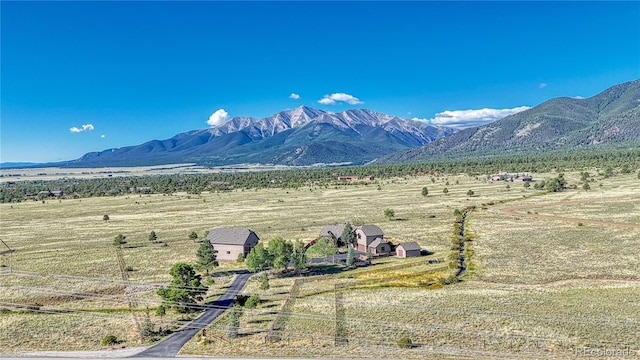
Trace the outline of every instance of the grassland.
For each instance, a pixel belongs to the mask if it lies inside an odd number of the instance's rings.
[[[372,267],[337,273],[302,283],[282,313],[278,342],[266,343],[265,338],[292,289],[294,278],[272,279],[269,290],[259,290],[256,282],[248,282],[246,294],[258,293],[264,302],[242,315],[239,339],[226,338],[227,315],[220,318],[209,327],[207,341],[192,340],[183,350],[183,354],[230,356],[305,356],[393,358],[451,357],[510,358],[569,358],[579,348],[638,349],[640,320],[640,258],[636,255],[640,242],[640,184],[634,174],[596,179],[590,191],[576,190],[548,194],[514,183],[491,183],[461,174],[436,177],[421,176],[380,180],[369,184],[204,193],[197,195],[144,195],[38,201],[0,205],[0,237],[16,250],[11,259],[14,274],[8,274],[9,256],[1,257],[0,300],[11,311],[0,313],[0,348],[4,354],[32,350],[69,350],[100,349],[102,336],[112,332],[125,342],[118,346],[140,346],[128,302],[133,301],[134,315],[141,320],[147,306],[152,309],[160,303],[153,289],[169,281],[168,268],[177,261],[194,262],[197,243],[187,239],[192,230],[202,237],[205,231],[220,226],[249,227],[264,240],[280,236],[286,239],[306,241],[316,237],[322,225],[355,221],[378,224],[393,243],[414,240],[435,253],[430,258],[446,258],[450,251],[454,210],[475,204],[478,208],[469,216],[468,229],[474,236],[472,263],[462,283],[446,286],[424,286],[425,279],[449,272],[447,264],[425,264],[424,258],[407,260],[387,258],[375,261]],[[113,240],[117,234],[126,234],[129,247],[122,250],[125,263],[132,268],[125,283],[118,268]],[[212,298],[220,293],[238,264],[222,264],[208,296]],[[169,314],[161,319],[151,312],[151,320],[166,327],[180,324],[181,315]],[[405,335],[420,346],[399,350],[396,341]],[[146,239],[153,229],[163,243],[153,244]],[[397,217],[388,220],[383,213],[384,208],[394,208]],[[570,183],[578,183],[578,173],[565,175]],[[336,347],[336,334],[348,340]],[[420,195],[424,185],[430,190],[427,198]],[[33,308],[17,310],[16,304],[29,305]],[[535,174],[536,179],[556,174]]]

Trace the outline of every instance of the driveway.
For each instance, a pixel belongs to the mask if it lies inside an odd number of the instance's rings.
[[[220,315],[233,304],[235,297],[241,290],[252,274],[247,272],[236,275],[236,276],[230,285],[220,297],[215,301],[207,304],[207,307],[203,314],[167,338],[143,351],[131,356],[137,358],[164,357],[176,357],[182,347],[203,328],[204,328]]]

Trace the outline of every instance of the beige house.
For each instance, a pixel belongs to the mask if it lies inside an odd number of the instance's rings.
[[[413,242],[407,242],[397,245],[396,250],[396,255],[401,258],[412,257],[421,255],[421,249],[420,245],[416,242],[415,241]]]
[[[355,228],[355,232],[357,244],[357,250],[359,251],[366,252],[370,245],[378,238],[384,241],[384,235],[382,230],[378,226],[369,224],[366,224]]]
[[[252,231],[248,229],[230,228],[217,228],[211,230],[207,236],[207,241],[210,241],[217,253],[217,261],[236,261],[240,253],[245,258],[254,246],[258,243],[259,239],[257,235]]]

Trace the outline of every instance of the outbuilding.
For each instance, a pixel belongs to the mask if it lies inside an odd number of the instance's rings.
[[[236,261],[241,253],[244,259],[258,242],[259,238],[254,232],[248,229],[234,228],[217,228],[211,230],[207,236],[207,241],[210,241],[217,253],[217,261]]]
[[[420,256],[421,254],[421,247],[417,242],[413,241],[414,242],[407,242],[397,245],[396,250],[396,255],[401,258]]]

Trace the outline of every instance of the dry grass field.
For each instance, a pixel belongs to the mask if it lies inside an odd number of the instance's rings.
[[[270,279],[271,289],[259,291],[257,282],[251,280],[243,292],[260,295],[264,302],[240,317],[239,339],[226,338],[227,314],[209,326],[207,340],[194,339],[183,348],[182,354],[229,356],[285,356],[367,358],[572,358],[582,348],[640,351],[640,256],[640,183],[635,174],[596,179],[590,191],[576,190],[548,194],[514,183],[490,182],[460,174],[436,177],[422,176],[378,180],[369,184],[238,191],[216,193],[127,196],[37,201],[0,205],[0,238],[16,250],[11,259],[13,274],[9,274],[9,255],[0,258],[0,307],[12,309],[0,312],[0,352],[19,353],[30,350],[72,350],[101,349],[100,339],[110,333],[125,341],[118,346],[140,346],[129,303],[139,321],[150,307],[152,322],[165,326],[181,324],[181,316],[169,312],[162,320],[152,313],[160,301],[153,289],[169,281],[168,268],[177,261],[194,262],[198,244],[187,238],[192,230],[203,236],[205,231],[219,226],[250,227],[265,241],[275,237],[307,241],[317,236],[322,225],[350,221],[378,224],[393,243],[414,240],[435,253],[428,258],[446,258],[450,250],[455,209],[476,205],[468,220],[467,230],[474,235],[472,263],[462,283],[444,286],[425,286],[424,280],[449,272],[447,264],[425,264],[425,259],[379,259],[371,267],[334,273],[298,285],[283,310],[295,278]],[[230,279],[231,272],[242,265],[222,264],[208,295],[213,299]],[[118,233],[126,235],[127,243],[121,254],[131,269],[125,282],[119,270],[113,240]],[[265,342],[265,338],[282,308],[277,334],[281,341]],[[410,349],[399,349],[396,342],[402,337],[410,337],[416,346]],[[146,239],[153,229],[163,243],[153,244]],[[566,174],[569,183],[578,184],[579,174]],[[388,220],[382,212],[391,207],[397,216]],[[420,196],[423,185],[430,189],[427,197]],[[534,174],[537,179],[557,174]]]

